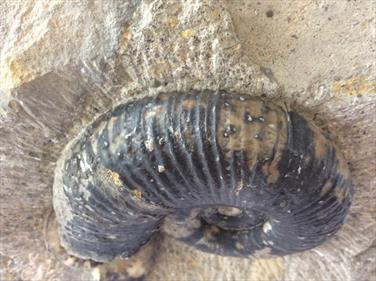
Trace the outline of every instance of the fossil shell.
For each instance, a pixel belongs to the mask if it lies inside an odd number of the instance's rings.
[[[228,93],[226,92],[199,92],[162,94],[122,105],[99,117],[68,145],[58,164],[54,186],[54,207],[60,227],[61,244],[73,255],[98,261],[108,261],[116,257],[129,257],[158,232],[165,218],[173,216],[178,222],[187,224],[176,229],[178,238],[205,251],[224,255],[248,256],[267,251],[273,255],[284,255],[312,248],[322,243],[340,228],[351,203],[352,187],[346,162],[332,141],[314,125],[298,114],[259,98]]]

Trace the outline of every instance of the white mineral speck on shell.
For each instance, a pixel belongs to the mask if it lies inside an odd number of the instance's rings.
[[[263,232],[266,233],[270,231],[271,231],[272,227],[273,226],[269,223],[271,222],[266,222],[263,226]]]
[[[146,149],[150,152],[152,152],[154,148],[154,143],[152,139],[149,139],[144,142]]]

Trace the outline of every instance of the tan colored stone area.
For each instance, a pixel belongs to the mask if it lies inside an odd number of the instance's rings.
[[[241,42],[243,51],[254,63],[271,69],[276,79],[286,91],[300,93],[317,83],[327,92],[332,84],[344,80],[349,80],[364,86],[364,91],[375,91],[375,47],[376,42],[375,33],[375,21],[376,5],[374,0],[346,1],[313,0],[281,1],[268,0],[260,1],[236,0],[237,1],[225,0],[226,5],[232,17],[236,32]],[[269,11],[273,13],[272,17],[266,16]]]
[[[0,89],[6,94],[12,89],[43,75],[64,65],[87,59],[97,61],[112,54],[118,38],[122,24],[126,22],[134,9],[134,5],[129,1],[115,1],[111,0],[103,2],[83,1],[74,0],[70,1],[62,0],[47,1],[23,0],[1,1],[0,6],[1,25],[0,32],[2,43],[0,51]],[[4,97],[0,103],[4,101]]]
[[[369,94],[376,94],[376,82],[370,80],[370,77],[362,76],[354,76],[352,77],[344,80],[334,81],[332,84],[332,91],[340,95],[346,95],[355,96]]]
[[[264,259],[256,259],[252,260],[239,258],[222,257],[209,254],[202,254],[196,250],[177,241],[165,239],[162,244],[159,257],[153,270],[148,279],[152,281],[163,280],[169,281],[214,280],[248,280],[252,281],[256,280],[263,281],[283,280],[284,276],[284,262],[282,258]],[[238,270],[242,271],[241,275],[239,274]],[[181,251],[185,254],[180,254]],[[178,266],[179,270],[175,267]]]
[[[355,194],[351,211],[345,225],[333,239],[311,251],[287,257],[268,260],[251,260],[216,256],[205,254],[166,237],[162,241],[159,256],[148,280],[367,280],[376,276],[376,190],[376,168],[375,80],[376,76],[375,57],[375,14],[376,4],[374,0],[342,1],[317,0],[261,1],[254,0],[218,1],[164,1],[160,0],[120,1],[66,1],[7,0],[0,3],[0,138],[0,280],[97,280],[101,278],[99,268],[75,267],[61,263],[46,249],[43,232],[46,216],[51,208],[53,175],[57,159],[66,143],[97,115],[118,103],[163,91],[195,89],[222,89],[244,93],[264,94],[269,98],[277,97],[290,102],[292,107],[307,110],[323,129],[337,132],[337,141],[350,166],[355,188]],[[111,177],[116,183],[116,174]]]

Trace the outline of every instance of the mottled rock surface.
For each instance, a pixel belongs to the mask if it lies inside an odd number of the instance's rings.
[[[121,102],[162,91],[194,89],[222,89],[287,100],[295,107],[311,112],[318,124],[326,119],[326,129],[334,131],[350,165],[355,187],[354,203],[345,225],[334,239],[311,251],[289,257],[266,260],[251,260],[219,257],[199,252],[167,237],[162,239],[158,257],[146,280],[375,280],[376,272],[376,195],[375,178],[376,134],[375,109],[376,105],[375,28],[375,1],[327,1],[323,0],[279,1],[124,1],[18,1],[8,0],[0,3],[0,85],[0,237],[0,280],[101,280],[102,272],[117,266],[105,269],[87,262],[75,266],[71,260],[62,261],[46,248],[46,222],[51,209],[52,186],[55,164],[64,146],[94,117]]]

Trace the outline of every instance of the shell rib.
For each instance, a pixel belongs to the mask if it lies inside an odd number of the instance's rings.
[[[166,216],[187,224],[176,237],[204,251],[233,256],[249,256],[265,250],[273,255],[284,255],[312,248],[320,244],[337,231],[342,224],[351,202],[352,187],[346,162],[334,144],[318,128],[298,114],[261,99],[222,92],[208,92],[199,92],[162,94],[122,105],[100,117],[67,146],[57,168],[54,187],[54,207],[60,227],[61,244],[73,255],[98,261],[108,261],[118,256],[129,257],[158,232]]]

